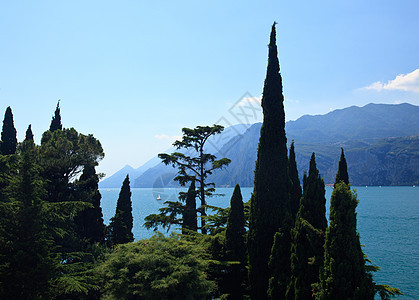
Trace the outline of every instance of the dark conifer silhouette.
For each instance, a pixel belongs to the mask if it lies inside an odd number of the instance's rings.
[[[91,243],[98,242],[104,242],[105,228],[103,221],[103,217],[102,210],[100,205],[101,197],[98,187],[99,178],[95,170],[95,166],[88,165],[84,167],[82,175],[81,175],[77,185],[77,191],[81,201],[89,202],[93,207],[83,211],[74,219],[77,226],[77,230],[80,238],[84,239]]]
[[[256,164],[253,195],[251,201],[249,239],[248,247],[249,251],[249,267],[252,299],[266,299],[267,295],[269,274],[268,265],[275,234],[280,228],[284,232],[284,238],[281,247],[285,247],[280,252],[289,252],[289,232],[292,219],[290,211],[290,199],[289,195],[290,183],[288,172],[288,162],[285,131],[285,116],[283,103],[282,82],[277,54],[275,22],[272,26],[270,38],[268,64],[262,99],[262,105],[264,118],[261,130]],[[289,255],[278,258],[277,270],[287,276],[278,275],[278,279],[287,277],[289,272]]]
[[[0,153],[4,155],[14,154],[16,153],[17,141],[17,132],[14,126],[13,116],[11,108],[10,109],[10,105],[6,110],[4,117],[2,130],[1,135]]]
[[[288,163],[289,161],[289,174],[291,182],[290,195],[291,214],[294,222],[299,208],[300,200],[300,199],[302,195],[302,191],[298,173],[296,161],[295,156],[294,142],[293,140],[290,147]]]
[[[291,232],[292,239],[291,250],[291,279],[287,293],[287,299],[312,299],[313,290],[311,285],[318,282],[320,269],[323,263],[324,250],[323,248],[325,231],[327,226],[327,222],[325,214],[326,212],[325,184],[318,171],[315,160],[314,152],[311,157],[308,176],[304,175],[303,186],[303,196],[302,196],[294,227]]]
[[[196,201],[196,191],[195,180],[192,180],[186,196],[186,201],[185,206],[183,212],[183,218],[182,229],[188,229],[183,231],[183,234],[187,234],[187,231],[188,230],[197,231],[197,222]]]
[[[133,225],[131,194],[129,176],[128,174],[123,182],[117,203],[115,215],[111,220],[109,225],[108,238],[111,245],[123,244],[124,243],[132,242],[134,239],[132,231]]]
[[[239,185],[237,184],[234,189],[230,204],[230,212],[227,220],[226,237],[225,247],[226,249],[226,260],[239,262],[239,264],[234,264],[228,267],[225,279],[225,286],[229,295],[228,299],[243,299],[244,289],[243,285],[247,274],[246,267],[246,261],[245,228],[244,208],[243,201]]]
[[[347,167],[346,159],[344,155],[344,151],[342,147],[341,150],[341,154],[339,163],[338,170],[336,175],[335,184],[340,182],[341,181],[348,185],[349,183],[349,178],[348,174]]]
[[[28,128],[25,134],[25,141],[34,141],[34,136],[31,128],[31,124],[29,124]]]
[[[323,270],[320,274],[320,280],[319,291],[317,295],[319,299],[373,299],[375,294],[371,274],[367,272],[365,265],[365,260],[363,252],[361,248],[359,236],[357,232],[356,207],[358,203],[356,194],[351,191],[349,186],[345,181],[347,170],[346,162],[342,151],[341,159],[339,163],[339,169],[336,182],[332,193],[330,206],[329,225],[326,231],[324,250],[324,265]]]
[[[50,127],[50,131],[53,132],[56,130],[62,130],[61,117],[60,113],[60,109],[59,104],[60,100],[58,100],[58,101],[54,115],[52,119]]]

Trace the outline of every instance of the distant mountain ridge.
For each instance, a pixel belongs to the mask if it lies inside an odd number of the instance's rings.
[[[296,156],[300,179],[308,168],[309,159],[313,151],[316,155],[316,161],[320,172],[326,183],[333,183],[341,148],[343,146],[347,158],[350,180],[353,185],[410,185],[419,183],[419,106],[404,103],[395,105],[383,104],[369,104],[363,107],[354,106],[333,111],[326,114],[313,116],[307,115],[301,117],[295,121],[286,122],[286,131],[288,144],[294,139]],[[230,140],[214,148],[217,157],[226,157],[233,160],[228,167],[213,174],[208,180],[215,182],[216,186],[234,186],[237,182],[242,186],[253,186],[253,176],[257,152],[261,123],[256,123],[249,127],[244,133],[230,135]],[[177,171],[173,168],[158,164],[145,171],[134,180],[133,187],[164,187],[177,186],[172,180]]]
[[[287,137],[291,137],[300,143],[328,143],[341,142],[347,140],[377,140],[382,138],[414,135],[419,133],[419,106],[415,106],[407,103],[399,104],[371,104],[362,107],[352,106],[347,108],[335,110],[324,115],[315,115],[317,116],[306,115],[301,117],[297,120],[287,122],[286,127]]]

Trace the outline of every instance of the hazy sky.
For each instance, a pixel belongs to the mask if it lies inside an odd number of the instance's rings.
[[[127,164],[137,167],[158,153],[166,150],[181,132],[181,128],[212,124],[218,122],[224,125],[261,121],[261,115],[256,102],[261,97],[267,62],[267,47],[272,22],[277,21],[277,41],[284,88],[286,116],[287,120],[294,120],[305,114],[323,114],[334,109],[355,105],[362,106],[368,103],[395,103],[406,102],[419,105],[419,4],[417,0],[381,1],[203,1],[90,1],[0,1],[0,111],[2,120],[6,106],[12,106],[19,142],[23,139],[27,125],[31,124],[38,144],[43,131],[48,129],[58,98],[60,100],[63,127],[75,127],[80,133],[91,133],[102,142],[106,155],[98,170],[110,175]]]

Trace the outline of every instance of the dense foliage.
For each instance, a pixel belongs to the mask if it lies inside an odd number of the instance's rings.
[[[215,288],[214,283],[207,278],[206,270],[209,263],[209,257],[204,248],[200,246],[174,235],[168,238],[158,234],[147,240],[143,240],[118,246],[97,269],[103,276],[105,295],[108,299],[203,299]]]
[[[39,297],[46,294],[48,290],[48,282],[54,270],[54,263],[50,248],[53,244],[52,236],[48,231],[44,204],[42,200],[44,189],[34,162],[34,146],[29,140],[21,145],[22,152],[18,159],[16,166],[17,170],[15,177],[10,181],[6,191],[8,202],[0,202],[0,294],[2,299],[30,299]]]

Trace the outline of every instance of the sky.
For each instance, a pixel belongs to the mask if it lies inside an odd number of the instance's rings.
[[[224,1],[214,0],[142,1],[138,0],[104,1],[0,1],[0,114],[11,106],[19,141],[24,139],[26,129],[30,123],[37,143],[49,125],[59,98],[63,127],[73,127],[80,133],[94,135],[101,142],[106,156],[99,164],[98,171],[110,176],[127,164],[137,168],[155,155],[168,149],[173,141],[181,136],[181,128],[217,124],[228,126],[240,123],[253,123],[263,120],[259,104],[266,72],[269,35],[273,21],[277,22],[277,41],[285,102],[286,120],[295,120],[305,114],[324,114],[333,110],[354,105],[361,106],[371,103],[410,103],[419,106],[419,4],[418,0],[324,1]]]

